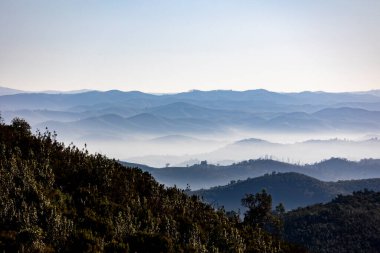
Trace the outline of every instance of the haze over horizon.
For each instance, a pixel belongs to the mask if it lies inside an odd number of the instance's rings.
[[[94,89],[99,90],[136,90],[153,93],[172,93],[195,89],[204,90],[248,90],[261,88],[278,92],[319,91],[358,91],[378,89],[380,85],[379,59],[380,21],[380,2],[371,0],[300,1],[293,0],[285,1],[163,1],[49,1],[45,0],[27,1],[19,0],[15,1],[3,0],[0,4],[0,86],[30,91]]]
[[[72,143],[82,146],[86,143],[90,152],[102,153],[114,158],[160,167],[166,164],[179,165],[192,164],[204,159],[211,163],[228,164],[244,160],[270,156],[280,160],[296,161],[306,163],[315,162],[332,157],[342,157],[352,160],[359,160],[363,158],[379,158],[380,142],[380,100],[379,91],[356,93],[278,93],[261,90],[255,90],[246,92],[225,91],[221,92],[194,92],[157,95],[135,92],[96,92],[57,94],[35,93],[0,96],[1,115],[6,123],[17,117],[25,118],[31,125],[34,131],[48,128],[59,133],[59,139],[67,144]]]
[[[365,157],[380,157],[373,145],[379,145],[380,113],[380,34],[380,2],[372,0],[340,0],[326,1],[272,0],[204,1],[199,0],[159,1],[85,0],[81,1],[19,0],[1,0],[0,5],[0,95],[16,95],[0,97],[0,112],[7,123],[17,116],[27,119],[34,130],[47,128],[57,131],[65,142],[88,143],[93,149],[121,159],[135,157],[146,164],[152,156],[181,156],[170,161],[166,157],[156,163],[183,163],[194,158],[218,162],[227,158],[228,162],[259,157],[269,154],[284,158],[300,153],[296,142],[317,138],[327,140],[323,147],[333,147],[330,138],[354,139],[353,149],[346,151],[347,142],[339,142],[329,152],[313,152],[317,155],[303,161],[313,161],[336,156],[358,159]],[[242,139],[292,143],[297,147],[289,152],[291,148],[282,146],[277,149],[269,143],[253,141],[240,147]],[[73,94],[88,90],[100,90],[140,91],[149,94],[112,92]],[[45,92],[53,94],[22,94],[2,87],[32,92]],[[193,90],[208,91],[221,90],[226,92],[186,92]],[[133,143],[130,150],[125,150],[126,143]],[[54,94],[60,91],[68,93],[62,96]],[[375,143],[361,143],[376,138]],[[260,153],[250,153],[253,147]],[[309,90],[315,93],[297,93]],[[231,90],[248,92],[227,92]]]
[[[79,93],[95,91],[102,92],[118,91],[123,92],[140,92],[148,94],[157,95],[165,95],[185,93],[197,91],[205,92],[222,91],[243,92],[252,91],[256,91],[260,90],[270,92],[283,94],[290,93],[302,93],[306,92],[325,93],[356,93],[376,91],[380,90],[380,89],[361,90],[361,89],[353,91],[344,91],[346,90],[338,91],[314,90],[308,90],[290,91],[292,90],[284,91],[278,91],[261,88],[259,87],[251,89],[202,89],[179,90],[175,92],[153,92],[145,91],[134,89],[120,89],[109,87],[102,89],[56,89],[42,90],[34,89],[24,90],[16,88],[12,88],[5,86],[0,85],[0,89],[4,89],[4,91],[8,89],[15,91],[8,94],[17,94],[16,91],[23,92],[32,93]]]

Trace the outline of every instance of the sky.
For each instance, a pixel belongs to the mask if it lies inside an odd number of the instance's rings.
[[[380,0],[179,0],[133,0],[0,0],[0,86],[30,91],[94,89],[103,90],[118,89],[160,93],[185,91],[193,89],[207,90],[222,89],[244,90],[261,88],[276,91],[352,91],[380,89]]]

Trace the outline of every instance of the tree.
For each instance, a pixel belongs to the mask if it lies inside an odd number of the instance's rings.
[[[244,222],[252,226],[257,226],[263,227],[266,222],[271,214],[272,204],[272,198],[270,194],[268,194],[264,189],[259,193],[254,194],[256,195],[250,194],[246,194],[245,198],[241,200],[243,206],[249,208],[245,213]]]
[[[279,203],[275,208],[275,213],[280,216],[283,216],[285,213],[285,205],[284,207],[283,203]]]
[[[261,192],[254,194],[246,194],[245,198],[242,199],[242,205],[249,209],[245,212],[244,223],[249,226],[254,227],[259,227],[264,229],[276,235],[280,235],[282,230],[283,225],[280,215],[284,213],[285,209],[283,205],[281,204],[276,207],[276,212],[272,212],[272,199],[271,195],[267,193],[264,188]]]
[[[22,134],[26,134],[26,135],[30,134],[31,127],[28,122],[23,119],[17,117],[13,119],[12,122],[11,126],[16,129],[17,129],[18,132]]]

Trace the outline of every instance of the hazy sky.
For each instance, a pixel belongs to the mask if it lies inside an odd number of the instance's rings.
[[[195,89],[232,89],[241,90],[261,88],[278,91],[321,90],[332,91],[380,89],[380,0],[228,0],[153,0],[149,1],[139,0],[130,1],[124,0],[0,0],[0,86],[29,90],[116,89],[155,92],[174,92]]]

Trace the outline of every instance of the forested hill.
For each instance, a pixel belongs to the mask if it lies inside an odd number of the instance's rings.
[[[286,173],[274,173],[255,178],[250,178],[246,180],[232,181],[229,185],[215,187],[205,190],[192,191],[191,194],[202,196],[204,200],[217,206],[223,206],[227,210],[233,210],[237,211],[242,208],[240,200],[247,193],[254,193],[266,189],[268,193],[272,195],[274,206],[282,202],[287,210],[314,204],[327,202],[331,200],[339,194],[351,194],[352,192],[366,189],[380,191],[380,178],[355,180],[349,180],[334,182],[325,182],[299,173],[291,172]]]
[[[331,202],[326,204],[320,204],[296,210],[285,214],[285,237],[290,240],[305,245],[311,252],[320,253],[361,252],[372,253],[379,252],[380,248],[380,193],[369,191],[360,191],[348,196],[339,196]]]
[[[236,216],[227,217],[224,211],[216,211],[210,206],[201,202],[195,197],[189,197],[177,188],[166,188],[155,181],[151,175],[138,169],[124,167],[118,162],[97,154],[93,155],[72,145],[67,147],[55,140],[55,135],[48,132],[42,134],[32,135],[28,123],[19,119],[14,119],[10,126],[0,123],[0,251],[5,252],[222,252],[295,252],[294,248],[257,228],[239,221]]]

